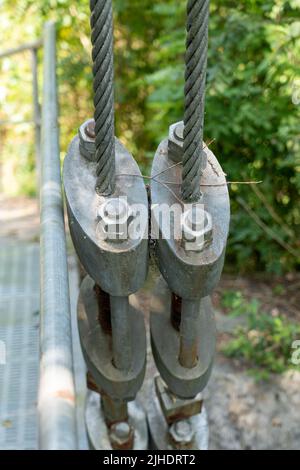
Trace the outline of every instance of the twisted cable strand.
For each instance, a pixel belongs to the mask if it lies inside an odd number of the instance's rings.
[[[200,179],[202,171],[203,161],[203,136],[205,93],[208,39],[209,5],[209,0],[188,0],[187,9],[187,33],[186,56],[185,89],[184,137],[183,151],[182,196],[184,201],[191,202],[199,200],[201,195],[200,186]]]
[[[115,184],[115,156],[114,101],[114,89],[113,50],[113,23],[112,0],[90,0],[91,18],[91,26],[92,32],[91,37],[93,49],[92,52],[94,84],[94,103],[95,111],[94,116],[95,120],[96,150],[95,158],[97,163],[96,171],[97,177],[96,191],[103,195],[109,195],[114,192]]]

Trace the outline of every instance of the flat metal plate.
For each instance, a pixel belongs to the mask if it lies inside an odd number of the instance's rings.
[[[168,154],[168,138],[158,146],[152,166],[151,192],[152,212],[152,230],[154,226],[157,238],[155,246],[155,252],[159,269],[171,291],[183,298],[198,299],[211,295],[219,281],[223,267],[230,220],[230,205],[228,189],[225,176],[214,154],[206,146],[204,150],[208,163],[202,176],[200,185],[203,196],[202,203],[212,218],[213,228],[213,241],[205,250],[197,252],[184,250],[179,239],[181,231],[180,227],[175,230],[177,217],[170,217],[166,211],[163,217],[160,209],[166,204],[176,213],[181,214],[186,208],[181,198],[182,167],[174,165]],[[161,184],[167,181],[169,185]]]
[[[128,205],[141,211],[141,217],[135,220],[140,220],[139,228],[135,233],[134,237],[129,237],[121,243],[111,243],[104,239],[100,226],[99,209],[106,199],[102,196],[98,195],[94,188],[97,182],[96,169],[96,164],[88,161],[80,155],[79,146],[79,139],[77,135],[71,143],[68,153],[64,161],[63,177],[68,211],[69,226],[74,246],[83,267],[93,280],[99,284],[104,291],[114,296],[126,296],[132,294],[142,287],[147,275],[148,263],[148,199],[143,179],[132,175],[141,176],[137,163],[120,142],[116,139],[116,171],[118,175],[114,197],[125,197]]]
[[[168,432],[169,428],[162,411],[155,389],[154,384],[151,389],[147,405],[147,416],[151,438],[151,449],[162,450],[174,450],[173,446],[171,445]],[[193,441],[190,445],[181,447],[184,450],[207,450],[209,441],[209,430],[207,413],[205,407],[203,407],[202,412],[188,419],[195,433]]]
[[[100,404],[100,395],[90,391],[87,396],[86,417],[86,426],[87,426],[91,449],[98,450],[112,450],[112,449],[104,418]],[[135,430],[133,450],[146,450],[148,445],[148,433],[146,415],[141,405],[138,400],[136,400],[128,403],[129,422]]]
[[[1,239],[0,256],[0,334],[1,348],[6,354],[0,358],[0,449],[38,449],[37,411],[36,405],[38,381],[39,359],[39,245],[8,241],[4,243]]]

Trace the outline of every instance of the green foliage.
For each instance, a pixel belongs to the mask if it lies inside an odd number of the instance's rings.
[[[232,223],[226,264],[240,270],[267,270],[277,272],[299,268],[300,254],[299,230],[300,222],[299,194],[300,186],[300,141],[299,136],[300,98],[300,41],[299,0],[246,0],[242,2],[227,0],[211,0],[210,36],[205,123],[205,141],[215,140],[211,146],[231,181],[250,180],[264,181],[256,191],[250,186],[231,185]],[[114,0],[115,30],[116,123],[116,133],[136,157],[144,173],[148,172],[158,142],[167,135],[170,124],[183,118],[183,98],[186,0]],[[58,72],[60,88],[61,130],[62,157],[79,124],[93,113],[90,53],[89,1],[73,2],[69,0],[1,0],[1,48],[9,47],[41,35],[44,20],[55,19],[58,25]],[[23,56],[22,64],[11,59],[0,63],[2,86],[11,90],[0,103],[0,119],[23,108],[25,115],[30,115],[30,75]],[[262,229],[241,202],[253,211],[268,231]],[[28,84],[25,92],[19,81],[25,77]],[[9,137],[0,130],[2,140]]]
[[[282,316],[273,316],[262,311],[260,302],[256,299],[251,300],[250,302],[246,301],[240,292],[229,291],[225,291],[222,300],[222,306],[233,316],[244,316],[246,321],[246,325],[238,327],[235,331],[232,338],[223,346],[222,351],[228,357],[241,359],[245,361],[248,366],[251,373],[258,379],[266,379],[270,373],[281,373],[288,369],[296,367],[291,364],[292,346],[293,341],[300,338],[300,325],[291,322]]]

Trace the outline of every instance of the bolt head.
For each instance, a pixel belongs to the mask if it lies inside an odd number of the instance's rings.
[[[169,129],[168,146],[168,154],[171,159],[176,162],[180,162],[182,160],[183,152],[183,141],[184,123],[181,121],[171,125]]]
[[[171,125],[169,129],[168,146],[168,155],[170,159],[176,163],[182,162],[183,156],[184,131],[184,123],[185,122],[181,121]],[[207,163],[207,155],[203,150],[202,170],[205,170]],[[204,150],[204,141],[202,144]]]
[[[191,205],[193,206],[183,213],[181,217],[182,243],[183,248],[187,251],[196,252],[200,252],[209,247],[213,240],[213,229],[212,218],[210,214],[203,209],[202,205]]]
[[[130,434],[131,429],[128,423],[126,422],[121,422],[114,425],[114,432],[116,436],[120,439],[127,439]]]
[[[129,423],[125,422],[120,422],[112,425],[109,431],[109,437],[113,448],[121,448],[127,444],[133,437],[133,430]]]
[[[85,127],[85,132],[88,138],[89,137],[91,139],[95,139],[96,135],[95,134],[95,121],[93,120],[89,120]]]
[[[177,444],[185,445],[191,443],[195,435],[195,431],[193,428],[192,423],[188,420],[183,420],[176,422],[170,426],[169,431],[171,437],[175,442]]]
[[[183,142],[184,140],[184,123],[181,121],[175,125],[174,131],[174,135],[175,137],[178,141]]]
[[[127,221],[127,217],[129,210],[129,208],[125,200],[114,198],[109,200],[105,203],[103,208],[105,216],[110,219],[115,220],[123,220],[125,217]]]
[[[129,227],[134,218],[133,213],[128,204],[125,198],[111,198],[105,200],[101,205],[98,211],[98,215],[101,229],[100,233],[107,241],[114,242],[118,242],[127,241],[129,234]]]

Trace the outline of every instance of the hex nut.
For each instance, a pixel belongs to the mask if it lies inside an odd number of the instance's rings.
[[[78,133],[79,137],[79,146],[81,155],[90,161],[94,161],[95,157],[96,148],[95,143],[95,139],[90,131],[91,125],[95,122],[93,121],[95,120],[91,119],[82,124],[79,129]]]
[[[184,125],[183,121],[181,121],[171,125],[169,129],[168,146],[168,154],[172,161],[179,162],[182,160],[183,152],[183,135]]]
[[[175,445],[185,445],[190,444],[193,440],[195,436],[195,431],[193,428],[192,423],[188,420],[182,420],[176,422],[170,426],[169,431],[170,436],[173,441],[174,441]]]
[[[100,235],[108,241],[113,242],[120,242],[128,240],[129,234],[129,227],[132,221],[133,221],[134,215],[127,202],[125,198],[109,198],[104,201],[101,205],[98,211],[98,215],[101,229],[103,233],[100,232]]]
[[[184,123],[185,122],[181,121],[173,124],[169,127],[168,148],[168,155],[170,159],[176,163],[182,162],[183,156],[184,129]],[[202,170],[204,171],[207,165],[207,155],[205,151],[203,151],[202,158]],[[203,150],[205,147],[203,141]]]
[[[122,422],[116,423],[112,425],[109,431],[109,436],[111,444],[114,449],[127,449],[131,448],[133,443],[134,433],[133,428],[129,424],[129,422]]]
[[[213,240],[213,227],[212,218],[210,214],[206,211],[199,205],[194,205],[182,214],[181,219],[182,240],[182,244],[183,248],[187,251],[196,252],[201,252],[210,246]]]

